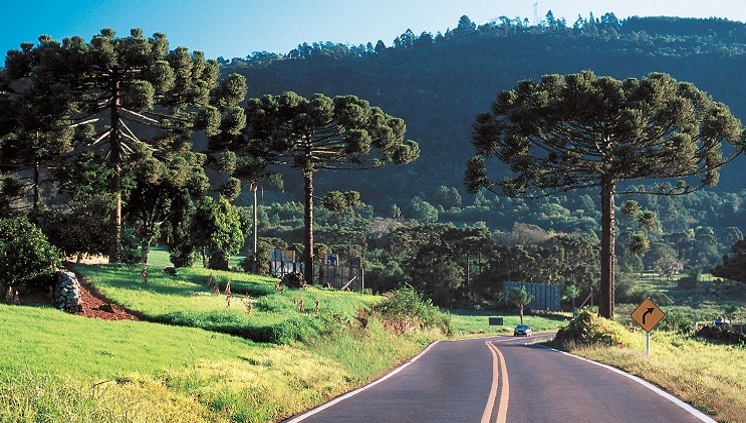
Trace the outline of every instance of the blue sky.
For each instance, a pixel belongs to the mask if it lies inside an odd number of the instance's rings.
[[[254,51],[287,52],[303,42],[329,41],[356,45],[381,40],[388,46],[392,44],[394,38],[409,29],[418,35],[424,31],[435,34],[456,26],[460,17],[466,14],[474,23],[483,24],[502,16],[528,18],[533,25],[535,15],[541,20],[550,9],[556,18],[564,17],[570,26],[580,15],[587,18],[591,12],[597,17],[611,11],[620,19],[630,16],[718,17],[746,23],[746,4],[741,0],[692,1],[688,0],[379,0],[155,0],[65,0],[38,2],[23,0],[4,0],[0,9],[0,58],[7,50],[18,48],[21,42],[35,42],[40,34],[47,34],[58,40],[79,34],[87,40],[104,28],[114,28],[119,36],[128,36],[130,28],[142,28],[147,36],[157,32],[166,33],[172,48],[183,45],[191,50],[201,50],[210,58],[245,57]]]

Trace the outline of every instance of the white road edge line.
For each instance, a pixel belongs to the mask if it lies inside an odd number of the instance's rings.
[[[300,422],[338,403],[370,388],[392,377],[413,363],[430,350],[435,345],[441,341],[436,341],[432,343],[419,354],[382,377],[371,383],[357,389],[349,392],[326,403],[320,406],[289,420],[282,421],[284,423],[295,423]]]
[[[709,423],[716,423],[718,422],[682,400],[666,392],[654,385],[640,378],[608,365],[604,364],[560,350],[542,345],[539,345],[540,347],[564,354],[569,356],[601,367],[626,377],[640,384],[673,403],[699,419],[704,422]]]

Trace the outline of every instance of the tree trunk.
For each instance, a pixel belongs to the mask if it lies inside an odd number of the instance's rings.
[[[154,237],[155,236],[149,236],[144,244],[145,253],[144,258],[143,264],[146,268],[147,267],[149,263],[149,254],[151,250],[152,241]]]
[[[257,214],[258,210],[257,197],[258,184],[252,183],[251,187],[253,194],[253,246],[252,251],[254,256],[252,266],[252,273],[255,274],[257,273],[257,263],[259,259],[257,254],[258,244],[258,218]]]
[[[466,289],[468,290],[470,286],[470,270],[471,272],[470,263],[470,255],[468,249],[466,252]]]
[[[112,94],[111,106],[110,107],[111,112],[110,145],[110,159],[115,171],[114,185],[112,189],[116,197],[116,206],[113,212],[114,227],[114,243],[110,257],[110,262],[117,263],[121,262],[122,211],[122,193],[121,140],[120,117],[119,113],[120,103],[120,86],[116,67],[113,71]]]
[[[523,305],[522,303],[519,307],[520,320],[520,324],[523,325],[524,309]]]
[[[608,180],[603,180],[601,191],[601,208],[602,216],[601,221],[602,227],[601,250],[601,274],[599,292],[599,316],[610,319],[614,319],[615,291],[615,203],[614,199],[615,189],[615,182]]]
[[[304,215],[305,235],[303,256],[304,266],[304,279],[307,284],[312,284],[313,282],[314,243],[313,236],[313,173],[310,171],[304,171],[303,174],[305,185],[305,211]]]
[[[35,213],[39,210],[40,200],[40,164],[38,160],[34,161],[33,178],[33,204],[32,208]]]

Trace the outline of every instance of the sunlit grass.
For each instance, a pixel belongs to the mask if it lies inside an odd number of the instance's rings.
[[[242,338],[198,329],[144,322],[124,321],[111,322],[67,314],[49,307],[39,308],[0,305],[0,350],[4,353],[0,365],[0,413],[2,422],[53,421],[110,422],[227,422],[231,421],[272,422],[300,412],[363,384],[420,351],[432,338],[394,336],[384,331],[376,319],[368,319],[366,331],[357,321],[329,326],[326,333],[309,344],[278,345],[258,344]],[[332,295],[340,304],[347,298],[343,295]],[[59,396],[73,396],[71,401],[60,401]]]
[[[129,309],[136,310],[147,319],[153,321],[200,328],[237,335],[263,342],[285,343],[297,340],[306,341],[322,333],[329,321],[348,322],[354,320],[358,310],[367,308],[381,297],[313,287],[303,290],[293,290],[279,291],[274,288],[278,279],[239,273],[218,271],[200,268],[179,269],[177,275],[170,275],[161,271],[150,271],[147,282],[140,279],[139,274],[122,265],[78,265],[75,270],[89,278],[98,290],[115,302]],[[229,303],[224,291],[230,281],[232,295]],[[209,281],[220,286],[220,295],[210,289]],[[251,306],[250,314],[248,308],[249,302]]]
[[[369,381],[414,355],[443,334],[435,332],[408,336],[393,336],[372,316],[358,317],[358,310],[366,310],[382,297],[311,287],[307,290],[275,290],[276,279],[197,268],[179,269],[176,276],[166,274],[157,266],[150,266],[147,282],[141,280],[139,270],[117,265],[78,265],[75,269],[108,298],[144,316],[147,321],[105,321],[67,314],[49,307],[0,306],[0,349],[3,359],[0,363],[0,414],[2,422],[58,421],[104,422],[274,422],[308,409]],[[269,331],[282,345],[249,341],[257,332]],[[233,294],[231,308],[227,307],[225,289],[229,280]],[[220,285],[220,296],[209,290],[208,279]],[[252,299],[251,315],[242,300]],[[73,396],[73,401],[58,401],[58,397]],[[314,311],[316,298],[319,302],[318,312]],[[305,300],[301,313],[299,299]]]
[[[213,408],[212,403],[219,393],[242,389],[234,379],[213,377],[216,366],[239,374],[252,373],[252,380],[258,383],[274,383],[256,400],[272,405],[277,391],[287,391],[288,378],[279,375],[293,375],[304,360],[316,364],[307,366],[330,384],[338,385],[337,392],[346,386],[345,371],[337,364],[316,358],[312,353],[268,345],[259,345],[245,339],[191,328],[180,328],[153,323],[125,321],[109,322],[66,314],[50,308],[11,307],[2,305],[0,309],[0,325],[4,332],[0,342],[4,357],[0,364],[0,410],[4,421],[75,421],[64,416],[82,413],[79,421],[229,421],[224,412]],[[328,390],[325,386],[309,384],[299,393],[310,398],[322,398]],[[216,392],[209,397],[189,389],[185,380],[198,381],[202,388]],[[64,391],[74,398],[71,402],[53,397]],[[54,419],[40,420],[36,416],[57,415]],[[247,415],[255,412],[244,405],[242,411]],[[256,363],[271,363],[270,368],[260,364],[258,371]],[[301,400],[301,406],[310,404]]]
[[[455,335],[461,336],[488,335],[512,335],[514,327],[520,323],[520,316],[516,313],[495,313],[484,311],[450,310],[451,320]],[[550,331],[555,332],[568,321],[571,316],[560,315],[548,317],[540,315],[524,315],[524,323],[529,325],[534,332],[543,332]],[[489,317],[503,317],[503,325],[489,325]]]

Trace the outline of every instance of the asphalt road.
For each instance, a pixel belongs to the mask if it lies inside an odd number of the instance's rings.
[[[544,336],[536,335],[531,338],[496,337],[435,343],[413,360],[372,384],[341,397],[307,413],[288,419],[286,423],[342,422],[369,423],[385,422],[430,423],[476,422],[489,423],[543,422],[606,423],[662,423],[715,422],[708,417],[644,382],[615,370],[557,351],[531,344]]]

